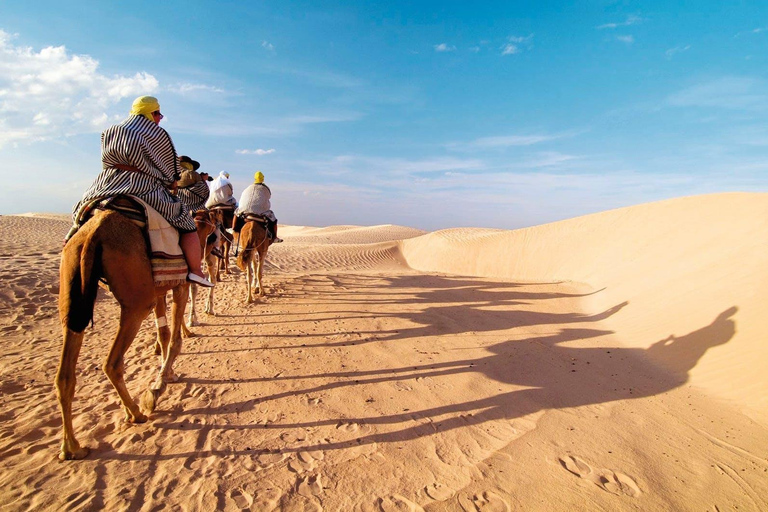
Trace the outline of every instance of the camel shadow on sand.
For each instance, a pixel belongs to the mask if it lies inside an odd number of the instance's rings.
[[[646,349],[607,345],[607,340],[598,347],[569,346],[570,342],[615,334],[610,330],[563,325],[600,322],[619,312],[627,303],[621,303],[596,314],[487,310],[487,306],[556,298],[543,294],[527,295],[515,285],[508,295],[498,291],[511,283],[473,283],[468,281],[479,299],[468,305],[457,306],[458,296],[429,302],[427,292],[414,298],[425,306],[424,310],[439,309],[438,319],[425,322],[424,318],[435,319],[434,311],[426,316],[409,312],[400,316],[414,321],[415,327],[385,333],[374,341],[385,342],[435,334],[435,321],[441,322],[437,330],[440,335],[482,331],[484,325],[493,330],[535,325],[552,327],[547,334],[521,339],[511,339],[483,347],[490,355],[426,364],[409,365],[398,368],[265,378],[229,379],[225,381],[185,378],[186,382],[201,385],[246,382],[304,381],[331,380],[324,384],[258,397],[250,400],[184,411],[185,415],[213,415],[240,412],[286,397],[314,394],[335,389],[348,388],[351,394],[357,386],[428,378],[443,378],[476,373],[488,379],[520,388],[465,401],[392,414],[355,417],[333,417],[321,420],[291,423],[196,425],[183,421],[155,420],[154,425],[162,429],[198,430],[197,449],[202,449],[211,430],[284,429],[307,429],[353,422],[382,428],[356,439],[356,444],[404,442],[439,432],[500,420],[511,420],[544,410],[570,408],[653,396],[672,390],[687,382],[689,372],[709,349],[727,343],[736,333],[734,316],[739,309],[734,306],[723,311],[709,324],[687,334],[662,339]],[[300,450],[349,448],[349,442],[333,442],[310,446],[302,446]],[[302,350],[323,349],[330,344],[303,344],[307,338],[301,338]],[[253,455],[252,451],[227,451],[226,455]],[[493,296],[483,296],[481,287],[493,288]],[[162,458],[186,457],[193,454],[156,455]],[[122,459],[135,457],[111,453],[105,456]],[[664,361],[665,369],[659,369],[658,361]],[[425,418],[432,424],[424,427]],[[283,451],[296,451],[286,447]]]

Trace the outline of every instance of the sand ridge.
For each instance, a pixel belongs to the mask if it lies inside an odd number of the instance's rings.
[[[124,425],[117,398],[100,367],[117,325],[119,309],[107,292],[100,292],[93,329],[88,329],[81,356],[74,408],[76,431],[93,451],[86,461],[57,462],[60,422],[52,384],[61,343],[56,307],[58,254],[68,221],[37,217],[0,216],[0,330],[0,469],[3,509],[154,510],[162,506],[182,510],[728,510],[765,510],[768,506],[768,426],[759,390],[724,383],[756,378],[765,359],[764,327],[756,313],[765,307],[766,194],[727,194],[671,200],[515,231],[464,228],[430,233],[394,226],[280,227],[285,243],[272,246],[265,278],[269,295],[257,304],[244,305],[245,285],[238,270],[217,286],[217,317],[203,316],[194,337],[186,340],[176,368],[182,381],[171,385],[148,424]],[[136,396],[155,378],[154,323],[148,318],[126,356],[128,389]]]

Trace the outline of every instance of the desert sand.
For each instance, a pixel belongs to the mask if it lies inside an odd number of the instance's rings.
[[[57,304],[59,250],[69,224],[65,215],[0,216],[0,509],[5,510],[289,510],[372,511],[447,510],[482,511],[535,510],[768,510],[768,239],[768,194],[732,193],[681,198],[625,208],[514,231],[465,227],[428,233],[401,226],[281,227],[284,243],[271,247],[265,272],[267,297],[246,305],[244,275],[237,269],[216,287],[216,316],[201,315],[193,337],[186,339],[175,368],[182,380],[170,385],[147,424],[125,425],[117,396],[101,369],[118,322],[119,309],[108,293],[101,290],[93,327],[88,329],[80,359],[74,409],[76,434],[92,451],[84,461],[57,461],[61,423],[53,384],[61,343]],[[137,397],[157,374],[158,362],[153,353],[154,321],[149,317],[126,355],[126,382]]]

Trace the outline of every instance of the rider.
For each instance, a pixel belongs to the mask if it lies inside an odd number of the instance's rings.
[[[185,155],[179,157],[179,164],[182,169],[178,183],[177,195],[187,206],[192,213],[205,208],[206,202],[209,198],[210,192],[207,183],[213,180],[207,173],[198,173],[197,171],[200,167],[199,162],[193,160],[189,157]]]
[[[205,205],[208,208],[218,205],[228,205],[234,207],[238,206],[233,194],[233,187],[229,179],[229,173],[225,171],[221,171],[218,177],[214,179],[210,186],[210,195]]]
[[[238,233],[244,223],[243,217],[248,214],[253,214],[262,216],[268,219],[268,231],[273,243],[278,243],[284,241],[277,237],[277,220],[271,208],[271,191],[268,186],[264,184],[264,176],[262,172],[257,171],[254,176],[254,183],[247,187],[243,192],[240,198],[239,205],[235,212],[235,216],[232,229]]]
[[[170,136],[158,125],[163,118],[158,100],[151,96],[141,96],[134,101],[129,115],[126,119],[104,131],[101,136],[102,160],[102,170],[74,209],[74,216],[78,213],[80,206],[95,199],[123,195],[133,195],[147,203],[180,232],[179,243],[189,269],[187,280],[208,287],[214,286],[204,277],[201,267],[201,250],[195,224],[186,205],[168,190],[175,188],[180,177],[176,151]]]

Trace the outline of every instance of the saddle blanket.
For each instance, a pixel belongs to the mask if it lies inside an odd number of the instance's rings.
[[[179,243],[179,234],[176,228],[170,225],[160,213],[140,199],[134,196],[129,196],[143,207],[146,224],[140,219],[141,215],[136,215],[122,207],[112,208],[119,211],[140,227],[145,230],[149,244],[149,254],[155,286],[176,286],[185,282],[189,271]],[[71,238],[79,227],[83,225],[92,214],[95,209],[108,207],[109,198],[102,197],[84,204],[77,213],[75,224],[65,239]]]

